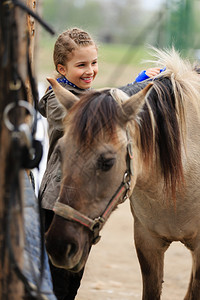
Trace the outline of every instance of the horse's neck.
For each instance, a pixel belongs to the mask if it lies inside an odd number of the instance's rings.
[[[146,82],[138,82],[140,83],[135,82],[131,84],[124,86],[120,87],[119,89],[121,90],[130,96],[133,96],[131,95],[135,94],[141,90],[148,84],[149,84],[149,81],[144,81]]]

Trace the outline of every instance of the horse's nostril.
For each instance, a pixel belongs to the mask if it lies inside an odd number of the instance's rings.
[[[68,244],[67,247],[66,252],[66,256],[70,257],[71,256],[75,255],[77,251],[77,247],[73,242],[72,244]]]
[[[72,248],[71,244],[69,244],[68,246],[67,244],[66,255],[69,256]]]

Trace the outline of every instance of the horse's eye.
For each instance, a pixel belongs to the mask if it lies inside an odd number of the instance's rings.
[[[101,171],[105,171],[105,172],[111,169],[115,162],[115,158],[111,157],[113,158],[107,158],[101,155],[98,159],[97,162],[97,168],[103,170]]]

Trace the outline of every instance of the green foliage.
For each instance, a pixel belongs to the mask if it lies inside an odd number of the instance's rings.
[[[122,43],[132,43],[135,37],[144,25],[152,13],[150,14],[140,9],[140,4],[138,4],[138,0],[124,0],[122,1],[108,0],[43,0],[42,10],[44,19],[52,25],[58,33],[68,28],[73,27],[81,27],[94,35],[99,40],[106,40],[108,37],[111,42]]]
[[[148,59],[146,43],[161,48],[169,48],[173,45],[184,54],[184,50],[190,50],[191,57],[194,53],[193,49],[200,49],[200,39],[199,32],[200,28],[199,17],[199,12],[200,8],[196,0],[163,0],[159,10],[153,10],[147,11],[142,5],[143,1],[133,0],[43,0],[42,10],[44,19],[56,30],[56,35],[52,37],[42,29],[39,36],[39,41],[40,47],[43,51],[41,53],[49,53],[43,56],[43,62],[50,71],[53,65],[52,59],[53,47],[58,34],[70,27],[81,27],[85,30],[90,32],[96,41],[100,43],[99,52],[99,60],[113,64],[133,65],[139,63],[143,58]]]
[[[199,41],[199,25],[198,18],[200,9],[197,0],[163,0],[159,8],[152,4],[153,9],[149,10],[145,10],[144,2],[136,0],[47,0],[43,0],[43,7],[42,5],[44,19],[53,26],[58,34],[70,27],[81,27],[91,33],[97,40],[115,43],[133,44],[134,46],[144,44],[145,42],[162,48],[165,47],[169,48],[172,44],[179,50],[192,48],[195,41]],[[200,46],[198,42],[196,46],[198,49]]]
[[[170,46],[174,45],[176,49],[187,55],[189,50],[194,47],[195,33],[195,17],[194,19],[195,11],[195,0],[168,0],[168,17],[166,25],[166,35],[165,46],[172,47]]]

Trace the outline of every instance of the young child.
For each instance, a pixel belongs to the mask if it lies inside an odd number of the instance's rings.
[[[60,76],[57,80],[60,84],[73,93],[78,96],[81,96],[83,92],[91,88],[93,82],[98,72],[98,52],[96,44],[88,33],[78,28],[74,28],[66,31],[59,35],[54,47],[54,52],[53,56],[55,68]],[[39,102],[39,109],[42,115],[47,118],[49,129],[49,141],[50,147],[48,157],[49,158],[53,150],[56,140],[63,134],[63,128],[62,121],[66,113],[62,106],[56,98],[53,91],[50,86],[49,90]]]
[[[90,89],[95,78],[98,72],[98,52],[97,45],[88,33],[78,28],[74,28],[66,31],[59,35],[54,47],[53,60],[54,58],[54,64],[59,76],[57,80],[61,85],[79,97],[85,92]],[[48,124],[49,146],[46,171],[44,173],[39,193],[39,197],[42,204],[44,215],[44,223],[45,231],[47,231],[51,223],[54,214],[52,210],[55,202],[59,194],[61,177],[61,164],[59,155],[55,148],[56,145],[59,138],[63,137],[63,120],[66,116],[66,112],[64,108],[56,98],[51,86],[49,89],[40,101],[39,104],[39,110],[42,115],[47,118]],[[50,262],[54,292],[58,300],[64,299],[71,300],[75,298],[82,276],[83,271],[77,274],[69,272],[65,270],[54,267]]]
[[[72,28],[60,34],[55,44],[53,57],[56,70],[59,74],[57,81],[64,87],[79,97],[84,93],[91,89],[92,84],[98,72],[98,49],[96,44],[89,34],[83,30],[78,28]],[[66,112],[64,108],[56,98],[54,92],[50,86],[47,92],[39,102],[39,110],[42,115],[48,119],[49,149],[46,170],[44,174],[40,188],[39,194],[40,202],[41,200],[44,213],[44,221],[45,231],[47,231],[51,223],[54,214],[52,210],[55,202],[59,194],[61,177],[61,164],[59,154],[55,147],[59,138],[63,137],[63,120],[66,116]],[[50,264],[54,289],[54,292],[58,300],[65,299],[70,300],[74,299],[79,287],[83,272],[83,270],[77,274],[69,272],[63,269],[56,268]],[[141,73],[136,80],[137,82],[156,75],[161,72],[159,68],[152,68]]]

